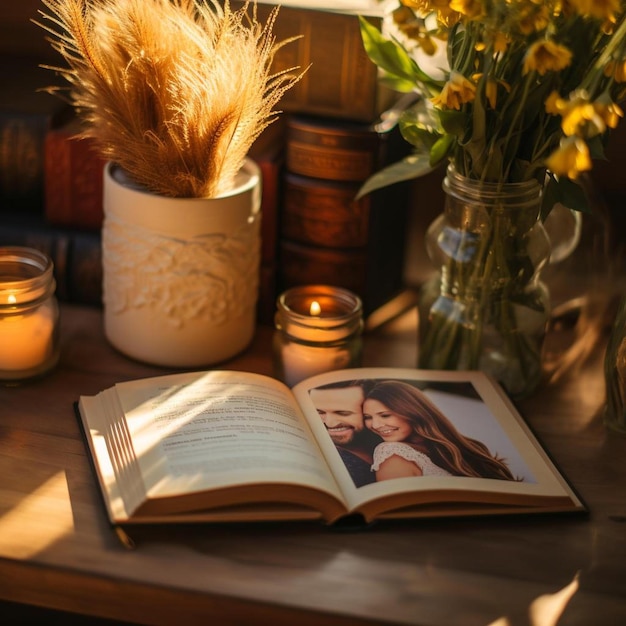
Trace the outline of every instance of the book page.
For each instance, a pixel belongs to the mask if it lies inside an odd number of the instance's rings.
[[[218,371],[173,375],[117,384],[115,388],[126,422],[135,457],[149,497],[166,497],[203,490],[270,482],[313,487],[337,495],[337,487],[329,470],[291,393],[282,383],[265,376],[235,372]]]
[[[359,508],[367,502],[388,500],[384,505],[366,507],[379,513],[389,506],[401,507],[428,502],[468,502],[492,504],[540,506],[543,500],[547,505],[556,501],[573,503],[574,507],[583,508],[568,484],[558,471],[510,402],[491,379],[481,372],[450,372],[381,368],[362,368],[318,375],[296,385],[293,390],[329,463],[351,509]],[[393,390],[395,381],[414,387],[450,426],[454,439],[451,444],[469,439],[479,442],[487,448],[489,454],[500,459],[510,473],[511,479],[469,476],[450,468],[443,472],[438,468],[419,476],[402,475],[379,480],[375,471],[370,471],[369,483],[359,486],[354,469],[357,465],[349,453],[357,450],[373,462],[377,446],[384,446],[379,450],[405,450],[410,447],[405,441],[419,442],[426,450],[434,445],[415,434],[414,423],[423,418],[415,417],[406,439],[392,444],[388,439],[398,436],[394,433],[380,435],[367,427],[368,420],[343,424],[344,432],[354,431],[351,441],[346,434],[339,440],[341,422],[337,419],[329,426],[322,417],[325,411],[331,411],[328,398],[339,397],[340,389],[330,393],[319,389],[330,384],[337,385],[343,381],[350,381],[350,385],[361,385],[364,406],[374,386],[380,382],[393,383],[386,388]],[[359,480],[365,480],[360,462]]]

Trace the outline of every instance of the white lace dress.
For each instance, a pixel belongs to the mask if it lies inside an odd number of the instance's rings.
[[[422,472],[422,476],[452,476],[449,472],[433,463],[427,455],[418,451],[408,444],[400,442],[384,442],[377,445],[374,452],[373,463],[371,467],[371,471],[376,471],[380,468],[381,464],[393,455],[397,455],[416,464]]]

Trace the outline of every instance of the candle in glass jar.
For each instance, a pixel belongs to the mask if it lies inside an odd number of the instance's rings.
[[[55,286],[52,262],[46,255],[36,250],[19,247],[0,247],[0,379],[9,380],[23,379],[40,374],[55,364],[58,357],[57,335],[58,307],[54,294]]]
[[[4,315],[0,320],[0,370],[15,371],[35,368],[44,362],[53,349],[53,339],[54,321],[52,313],[49,309],[45,309],[14,315]]]
[[[361,356],[362,304],[358,296],[344,289],[323,285],[312,285],[292,288],[281,295],[277,301],[276,332],[274,340],[274,352],[275,370],[278,377],[291,386],[310,376],[328,371],[360,366]]]

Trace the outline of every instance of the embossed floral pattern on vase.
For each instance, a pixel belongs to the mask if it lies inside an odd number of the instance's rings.
[[[248,160],[237,177],[237,184],[232,192],[215,198],[171,198],[152,193],[130,181],[121,168],[109,162],[105,171],[104,204],[105,217],[102,234],[105,333],[111,344],[126,355],[152,364],[180,367],[200,367],[223,361],[241,352],[252,340],[256,326],[256,303],[259,291],[261,247],[261,172],[257,165]]]
[[[112,217],[107,222],[103,235],[110,272],[105,283],[105,295],[107,306],[117,313],[129,308],[146,308],[165,316],[170,324],[181,325],[191,319],[200,318],[218,325],[230,317],[236,317],[255,306],[258,286],[258,259],[260,247],[257,222],[251,222],[234,234],[210,234],[197,236],[187,240],[157,235],[140,228],[131,228]]]

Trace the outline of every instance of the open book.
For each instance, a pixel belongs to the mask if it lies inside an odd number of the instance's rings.
[[[94,396],[80,396],[77,408],[110,519],[114,525],[158,522],[284,520],[320,519],[329,524],[356,513],[366,519],[511,513],[582,511],[586,509],[497,384],[483,373],[362,368],[322,374],[299,383],[292,390],[271,377],[231,371],[214,371],[175,374],[121,383]],[[343,401],[353,402],[353,411],[338,405]],[[400,396],[405,397],[402,412],[395,405]],[[406,399],[414,397],[419,405],[416,409]],[[346,389],[332,388],[351,381]],[[387,399],[378,391],[387,388]]]

